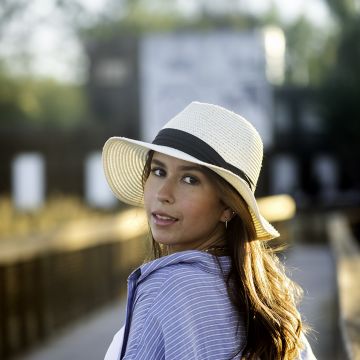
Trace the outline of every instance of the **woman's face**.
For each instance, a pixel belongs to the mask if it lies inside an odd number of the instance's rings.
[[[151,163],[151,170],[144,188],[144,198],[145,208],[153,237],[156,242],[169,246],[170,252],[194,249],[203,249],[220,241],[224,234],[224,221],[229,218],[231,211],[221,201],[214,184],[203,170],[201,166],[158,153],[154,153]]]

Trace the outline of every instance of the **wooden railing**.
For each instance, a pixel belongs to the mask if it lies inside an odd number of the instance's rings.
[[[330,217],[327,225],[328,235],[336,260],[339,297],[339,311],[340,317],[339,322],[342,338],[340,339],[343,343],[344,353],[342,359],[360,359],[360,292],[359,288],[360,272],[360,247],[351,230],[351,225],[348,217],[342,214],[335,214]],[[358,214],[356,222],[360,221]]]
[[[5,360],[25,351],[35,344],[53,334],[56,330],[114,298],[126,289],[126,279],[130,270],[138,266],[144,257],[144,235],[146,231],[143,214],[137,214],[135,209],[114,217],[96,222],[74,222],[63,227],[54,233],[26,239],[0,242],[0,358]]]
[[[118,215],[96,220],[83,220],[71,222],[52,232],[22,239],[1,240],[0,245],[0,358],[4,360],[25,351],[35,344],[48,337],[60,328],[117,296],[126,289],[126,279],[130,271],[140,264],[144,257],[147,226],[144,211],[139,209],[125,210]],[[275,221],[286,240],[286,221],[293,217],[296,205],[290,197],[282,196],[259,199],[261,210],[270,221]]]

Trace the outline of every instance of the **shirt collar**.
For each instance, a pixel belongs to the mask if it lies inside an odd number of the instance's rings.
[[[187,250],[168,255],[144,264],[132,272],[128,279],[132,279],[136,278],[140,282],[155,271],[161,268],[180,263],[189,264],[209,273],[212,273],[218,275],[227,274],[230,270],[231,264],[231,260],[229,256],[222,256],[216,257],[206,252],[195,250]]]

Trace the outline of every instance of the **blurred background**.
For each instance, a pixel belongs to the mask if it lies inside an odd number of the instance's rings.
[[[260,0],[172,0],[92,0],[0,0],[0,359],[98,359],[103,357],[115,331],[123,324],[127,274],[143,261],[146,250],[146,221],[141,210],[128,208],[115,199],[106,184],[101,165],[101,149],[108,136],[120,136],[151,140],[165,122],[194,100],[219,104],[243,115],[253,123],[263,137],[265,148],[264,164],[256,194],[267,217],[280,229],[282,242],[288,247],[279,255],[289,268],[289,275],[304,287],[304,299],[300,307],[303,317],[314,328],[308,339],[319,359],[360,359],[359,235],[360,175],[360,3],[355,0],[270,1]]]

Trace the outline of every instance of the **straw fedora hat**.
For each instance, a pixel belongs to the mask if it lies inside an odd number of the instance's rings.
[[[160,131],[152,143],[149,143],[122,137],[113,137],[107,140],[103,149],[103,165],[106,178],[114,194],[122,201],[131,205],[143,206],[142,174],[149,149],[160,153],[207,167],[223,178],[235,188],[247,203],[254,223],[258,239],[267,240],[280,236],[277,231],[260,213],[254,194],[261,167],[263,154],[263,146],[262,141],[257,131],[249,122],[239,115],[224,108],[216,105],[197,102],[192,102],[182,111],[170,120]]]

